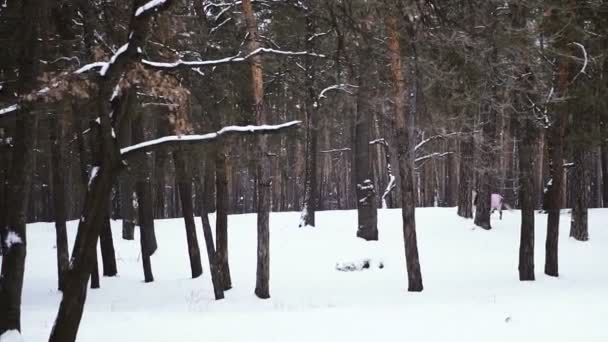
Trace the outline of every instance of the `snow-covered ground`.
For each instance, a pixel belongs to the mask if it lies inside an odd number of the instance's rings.
[[[120,222],[112,222],[120,277],[101,279],[101,289],[89,291],[78,341],[92,342],[101,341],[193,342],[198,341],[421,341],[608,341],[608,210],[590,210],[590,241],[583,243],[568,239],[569,216],[563,213],[560,241],[560,279],[552,279],[543,274],[546,215],[536,214],[536,282],[518,282],[519,212],[505,212],[503,221],[493,216],[493,231],[476,230],[471,221],[457,217],[454,209],[417,209],[418,239],[425,290],[421,293],[407,293],[404,252],[399,210],[379,210],[380,241],[367,243],[355,238],[356,211],[318,212],[317,229],[298,229],[299,213],[273,213],[271,217],[271,299],[263,301],[254,296],[256,253],[256,215],[230,216],[229,247],[233,287],[222,301],[214,301],[199,220],[198,232],[205,272],[201,278],[191,280],[182,219],[157,221],[158,250],[152,260],[155,282],[145,285],[139,255],[139,242],[120,240]],[[28,225],[28,252],[23,301],[23,335],[26,342],[46,341],[52,326],[60,298],[57,291],[53,224],[42,223]],[[366,257],[385,266],[357,272],[336,271],[336,263],[360,261]],[[70,222],[70,244],[74,239],[76,222]]]

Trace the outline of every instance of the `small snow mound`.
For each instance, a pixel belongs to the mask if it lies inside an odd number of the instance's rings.
[[[335,265],[336,270],[344,272],[360,271],[374,268],[383,269],[384,265],[383,261],[379,260],[375,260],[367,258],[356,261],[351,261],[339,262]]]
[[[17,244],[22,244],[23,242],[19,235],[15,232],[13,231],[9,231],[7,235],[5,240],[5,244],[7,248],[11,248],[12,245]]]
[[[20,334],[18,330],[9,330],[0,336],[0,342],[23,342],[23,339]]]

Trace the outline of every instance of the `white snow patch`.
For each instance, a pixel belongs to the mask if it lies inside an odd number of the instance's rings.
[[[99,168],[98,166],[94,166],[91,170],[88,183],[89,190],[91,186],[93,181],[97,175],[99,170]]]
[[[0,342],[23,342],[23,339],[21,335],[18,330],[8,330],[0,336]]]
[[[13,231],[9,231],[5,239],[5,244],[7,248],[11,248],[13,245],[18,244],[22,244],[23,242],[21,238],[17,233]]]

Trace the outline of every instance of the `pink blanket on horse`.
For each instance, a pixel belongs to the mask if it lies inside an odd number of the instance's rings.
[[[492,194],[491,195],[491,209],[501,210],[502,208],[503,202],[503,198],[501,195],[494,193]]]

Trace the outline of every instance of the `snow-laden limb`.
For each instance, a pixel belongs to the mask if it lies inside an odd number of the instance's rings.
[[[322,58],[326,56],[306,51],[289,51],[266,48],[259,48],[242,57],[240,54],[233,56],[215,60],[186,61],[179,59],[173,62],[159,62],[142,59],[142,63],[147,66],[159,69],[164,69],[166,70],[184,68],[194,68],[210,66],[215,66],[234,63],[241,63],[246,61],[257,55],[268,54],[274,54],[288,56],[312,56]]]
[[[442,153],[436,152],[427,155],[416,158],[415,161],[416,163],[421,162],[428,159],[436,157],[443,157],[447,155],[454,153],[452,152],[446,152]]]
[[[105,76],[107,72],[111,65],[115,63],[116,61],[120,56],[121,55],[126,52],[129,46],[128,42],[121,46],[111,58],[109,62],[105,63],[101,68],[99,72],[101,76]]]
[[[180,136],[174,135],[147,141],[127,147],[121,149],[121,154],[126,157],[137,152],[144,152],[152,150],[164,145],[175,144],[184,144],[210,143],[225,135],[230,135],[239,133],[252,134],[261,134],[278,132],[283,129],[294,127],[300,125],[302,121],[293,121],[277,125],[266,125],[228,126],[223,128],[216,132],[199,135],[184,135]]]
[[[21,238],[17,233],[13,231],[9,231],[5,239],[5,246],[10,249],[13,245],[18,244],[23,244],[23,240]]]
[[[312,41],[317,38],[319,38],[332,33],[333,31],[334,33],[334,29],[332,29],[326,32],[316,33],[310,36],[307,40],[308,41]]]
[[[2,115],[10,113],[15,111],[19,109],[19,105],[18,104],[14,104],[14,105],[0,109],[0,115]]]
[[[18,330],[9,330],[0,335],[0,342],[23,342],[23,339],[21,335]]]
[[[337,149],[323,150],[319,151],[319,153],[329,153],[342,152],[346,152],[351,151],[351,148],[341,148]]]
[[[319,99],[326,98],[326,93],[333,90],[340,90],[352,95],[352,92],[347,88],[358,88],[358,86],[349,84],[341,83],[343,84],[337,84],[327,87],[320,92],[318,96]]]
[[[85,65],[78,69],[73,73],[78,74],[80,74],[96,68],[102,68],[107,65],[107,62],[94,62]]]
[[[454,132],[450,133],[432,136],[428,138],[424,139],[414,147],[415,152],[416,151],[421,148],[426,144],[434,140],[439,139],[443,139],[447,137],[460,134],[460,132]]]
[[[162,5],[166,3],[166,0],[152,0],[136,9],[135,16],[136,17],[138,17],[148,11],[151,11],[156,9]]]
[[[586,74],[586,70],[588,63],[588,57],[587,52],[584,46],[584,45],[581,44],[577,42],[573,42],[572,44],[577,46],[582,50],[584,58],[584,63],[581,69],[577,74],[572,80],[573,83],[581,74]]]

